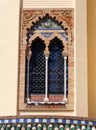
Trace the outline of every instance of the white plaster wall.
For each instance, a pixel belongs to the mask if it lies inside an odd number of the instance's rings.
[[[0,116],[11,115],[16,115],[17,97],[17,77],[18,59],[18,34],[19,16],[19,0],[0,0]]]
[[[18,50],[19,22],[19,0],[0,0],[0,116],[9,115],[16,115],[17,111],[17,90],[18,72]],[[70,112],[62,113],[61,114],[65,115],[78,116],[86,116],[88,115],[87,90],[87,47],[86,26],[86,0],[76,0],[76,5],[75,3],[74,5],[74,0],[71,0],[73,3],[71,8],[74,7],[76,8],[75,13],[76,13],[75,24],[76,25],[75,32],[76,37],[75,40],[75,50],[76,54],[75,61],[75,88],[75,97],[74,112]],[[64,1],[60,0],[54,0],[53,4],[50,0],[49,3],[51,2],[49,5],[47,0],[47,4],[42,0],[42,5],[40,5],[40,1],[36,0],[32,2],[36,5],[32,4],[35,9],[37,7],[36,6],[40,8],[65,8]],[[55,114],[56,116],[56,113],[33,113],[36,114],[45,114],[43,115],[50,114]],[[19,114],[34,114],[32,113],[26,113],[22,112]],[[60,113],[57,113],[57,115],[60,115]]]
[[[76,95],[75,101],[76,99],[76,107],[75,105],[76,112],[76,116],[80,116],[84,117],[88,116],[88,91],[87,76],[88,76],[87,71],[87,64],[88,66],[87,61],[87,4],[86,0],[76,0],[75,6],[76,8],[76,12],[75,12],[76,17],[75,21],[76,25],[75,28],[76,26],[76,33],[75,31],[76,35],[75,39],[76,41],[76,83],[75,81],[76,85],[75,87],[76,87],[75,91],[76,89],[76,93],[75,97]]]
[[[71,7],[75,8],[74,7],[75,0],[23,0],[23,8],[67,8],[65,7],[69,8],[73,8]]]

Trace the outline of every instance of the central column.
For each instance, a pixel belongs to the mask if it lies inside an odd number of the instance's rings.
[[[45,68],[46,66],[45,79],[45,96],[44,101],[45,103],[49,102],[48,93],[48,63],[49,53],[48,44],[46,44],[45,52],[44,52],[46,63],[45,61],[46,65]]]
[[[46,70],[45,74],[46,72],[45,77],[45,96],[44,101],[47,102],[49,101],[48,96],[48,58],[49,56],[45,54],[46,66]]]

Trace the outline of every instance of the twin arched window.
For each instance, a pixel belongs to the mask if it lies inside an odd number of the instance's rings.
[[[28,92],[30,97],[35,95],[43,95],[47,94],[47,96],[50,97],[49,95],[64,95],[64,93],[66,93],[67,96],[68,94],[68,59],[67,57],[66,65],[66,69],[65,71],[64,68],[64,57],[62,56],[62,52],[64,48],[64,47],[61,40],[56,37],[50,41],[49,48],[48,46],[49,50],[50,53],[48,59],[48,63],[47,72],[46,71],[46,59],[44,54],[45,48],[45,44],[43,40],[38,37],[36,39],[32,41],[32,43],[30,47],[31,53],[30,59],[29,62],[27,58],[26,63],[26,94],[27,96]],[[64,87],[64,74],[66,70],[66,89]],[[48,86],[46,89],[46,73],[47,73],[47,86]],[[46,94],[46,90],[47,89],[47,92]],[[29,90],[28,88],[29,86]],[[66,92],[64,92],[65,90]]]
[[[27,34],[27,41],[28,43],[31,41],[29,49],[31,53],[31,55],[29,54],[27,55],[26,62],[26,77],[25,94],[28,102],[30,97],[31,102],[57,102],[67,98],[68,94],[68,57],[61,54],[64,52],[64,46],[63,46],[67,41],[68,43],[68,34],[66,30],[61,24],[62,23],[55,20],[57,18],[55,17],[53,18],[48,15],[50,14],[46,14],[46,16],[41,19],[39,16],[39,22],[38,20],[35,24],[34,21],[32,24],[34,25],[29,29],[27,29],[28,33]],[[46,41],[49,42],[47,46],[46,44]],[[40,36],[43,37],[44,40],[41,39]],[[48,56],[46,51],[46,50],[48,51]],[[53,40],[48,40],[51,39]],[[64,40],[60,40],[61,39],[62,39]],[[58,94],[58,99],[57,97]]]

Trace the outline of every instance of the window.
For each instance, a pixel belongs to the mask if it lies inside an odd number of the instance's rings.
[[[30,59],[30,61],[27,60],[28,62],[26,62],[26,75],[26,79],[29,78],[28,81],[29,79],[29,94],[44,94],[45,92],[45,60],[44,53],[45,45],[43,40],[41,40],[38,36],[32,43],[31,48],[30,46],[31,50],[31,54],[32,52]],[[28,70],[29,69],[29,74],[29,76],[27,71]],[[28,65],[27,65],[28,63],[29,62],[29,67],[28,69]],[[27,83],[28,83],[26,80],[26,85],[27,87]],[[28,76],[27,78],[27,74]]]
[[[56,21],[53,19],[47,14],[46,15],[46,16],[29,29],[28,30],[27,37],[27,41],[29,41],[31,35],[32,36],[33,35],[34,37],[34,32],[38,32],[43,35],[46,39],[45,41],[41,38],[37,36],[32,42],[30,46],[29,47],[29,53],[27,54],[26,71],[26,97],[27,103],[48,103],[52,102],[51,103],[57,102],[58,103],[62,103],[67,100],[68,92],[68,64],[67,59],[68,57],[66,55],[66,62],[63,56],[64,45],[63,44],[62,40],[60,40],[60,38],[54,36],[52,40],[50,40],[50,42],[46,48],[46,41],[48,37],[49,39],[54,32],[52,31],[55,30],[57,31],[57,34],[63,34],[67,42],[67,35],[68,35],[64,28]],[[55,100],[54,96],[55,96],[57,95],[61,96],[61,100],[59,100],[59,98]],[[46,49],[47,47],[47,51],[46,53]],[[41,98],[41,99],[39,98],[40,96]],[[30,54],[31,52],[31,56]]]
[[[53,110],[53,106],[55,111],[56,110],[62,110],[66,109],[65,106],[66,103],[71,102],[67,105],[69,106],[67,110],[72,110],[72,106],[74,97],[74,64],[73,65],[74,57],[73,35],[73,10],[71,9],[59,10],[50,10],[52,9],[46,10],[30,10],[25,9],[23,12],[22,35],[21,33],[20,55],[19,82],[19,106],[20,110],[26,110],[26,109],[34,111],[35,110]],[[36,105],[38,103],[39,107]]]
[[[60,40],[56,37],[50,41],[49,49],[50,51],[49,61],[49,65],[48,68],[49,66],[48,72],[49,70],[49,74],[48,76],[49,80],[47,81],[49,81],[48,86],[49,84],[49,94],[64,94],[64,70],[65,72],[66,71],[67,75],[66,73],[66,94],[68,94],[68,61],[66,65],[66,70],[65,70],[64,69],[64,58],[62,54],[63,48],[64,48],[61,40]]]

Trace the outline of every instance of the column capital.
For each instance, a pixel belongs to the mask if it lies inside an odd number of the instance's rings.
[[[31,56],[32,55],[32,51],[30,49],[28,55]]]
[[[30,49],[27,54],[27,58],[30,59],[32,54],[32,51]]]
[[[47,53],[44,54],[45,58],[49,58],[49,54]]]
[[[64,56],[64,60],[67,60],[67,56]]]
[[[66,58],[67,58],[68,54],[66,53],[62,53],[63,57]]]
[[[46,45],[45,43],[46,46],[44,52],[45,57],[49,57],[50,53],[49,50],[49,46],[48,48],[49,44],[49,40],[46,40]]]
[[[50,53],[48,48],[47,46],[44,52],[45,57],[49,57]]]
[[[29,60],[30,58],[32,54],[32,53],[29,43],[26,48],[26,55]]]

